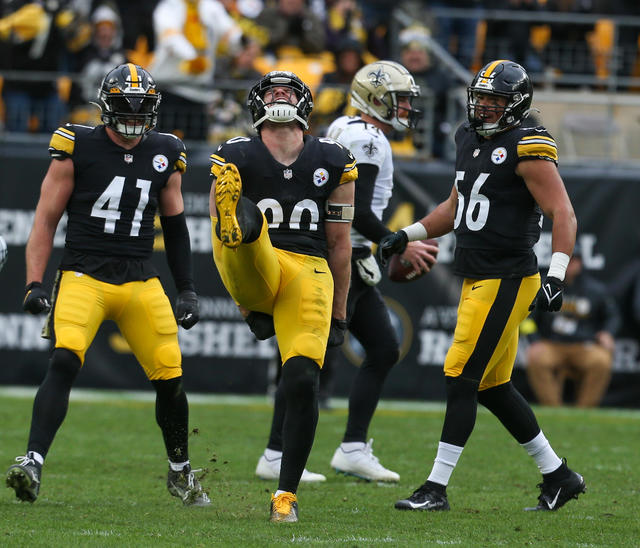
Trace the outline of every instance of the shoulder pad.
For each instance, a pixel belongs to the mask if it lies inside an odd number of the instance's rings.
[[[323,151],[325,157],[329,164],[335,167],[342,168],[342,173],[339,184],[355,181],[358,175],[356,164],[356,160],[350,151],[340,143],[330,138],[318,138],[317,141]]]
[[[557,147],[556,142],[544,127],[540,126],[533,128],[522,128],[519,132],[517,146],[517,155],[520,160],[537,159],[541,159],[551,161],[557,164],[558,160]]]
[[[73,156],[75,146],[76,132],[76,128],[70,124],[65,125],[67,126],[62,126],[55,130],[51,137],[48,150],[51,157],[61,159]]]
[[[210,155],[211,165],[211,173],[216,179],[225,163],[233,162],[237,167],[241,167],[243,158],[247,157],[250,148],[253,144],[251,138],[245,137],[234,137],[219,146],[215,153]]]
[[[163,146],[166,145],[171,152],[171,157],[175,171],[179,171],[181,173],[185,173],[187,166],[187,159],[186,148],[182,140],[172,133],[165,133],[157,132],[156,135],[164,141]]]

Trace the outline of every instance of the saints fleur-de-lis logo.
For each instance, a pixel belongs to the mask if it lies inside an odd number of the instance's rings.
[[[381,67],[376,71],[372,71],[367,75],[370,80],[371,84],[376,88],[382,85],[389,80],[388,74],[384,72],[384,71]]]
[[[378,148],[377,148],[372,140],[367,144],[362,145],[362,147],[365,153],[368,157],[372,157],[378,152]]]

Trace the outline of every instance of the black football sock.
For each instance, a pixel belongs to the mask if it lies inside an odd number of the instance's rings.
[[[313,443],[318,419],[318,408],[317,397],[320,369],[314,361],[305,357],[297,356],[287,360],[283,365],[281,383],[283,383],[286,401],[286,409],[283,427],[283,455],[278,489],[284,491],[295,493]]]
[[[478,382],[458,377],[446,377],[446,384],[447,400],[445,417],[440,441],[460,447],[464,447],[473,430],[475,423],[477,411],[477,394]]]
[[[64,419],[68,410],[69,396],[72,386],[81,367],[80,358],[74,353],[64,348],[58,348],[53,351],[48,370],[45,378],[39,388],[34,400],[31,426],[27,450],[37,452],[45,458],[56,434]]]
[[[536,418],[529,404],[510,382],[478,392],[478,401],[493,413],[516,440],[521,444],[527,443],[537,436],[540,431]]]
[[[272,421],[269,440],[266,448],[276,451],[282,452],[282,432],[286,408],[286,402],[283,383],[282,384],[281,378],[278,382],[274,397],[274,405]]]
[[[156,391],[156,420],[162,432],[168,458],[171,462],[180,463],[189,461],[188,448],[188,401],[182,385],[182,376],[168,380],[157,380],[151,381]]]

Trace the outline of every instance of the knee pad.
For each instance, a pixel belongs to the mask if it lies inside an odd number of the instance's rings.
[[[55,348],[52,354],[50,365],[50,370],[51,372],[60,376],[70,383],[72,383],[80,370],[82,365],[81,361],[77,354],[65,348]]]
[[[85,334],[85,330],[70,324],[55,329],[55,338],[56,350],[67,350],[77,355],[82,364],[88,347]]]
[[[171,342],[157,347],[154,353],[154,370],[148,373],[150,380],[167,380],[182,376],[181,363],[181,354],[179,346],[177,342]]]
[[[326,341],[311,333],[302,333],[294,338],[291,347],[291,352],[294,357],[306,357],[320,365],[323,363],[324,357],[326,350]]]
[[[468,399],[476,400],[478,392],[479,382],[461,377],[446,377],[446,384],[447,402]]]
[[[320,370],[317,364],[310,359],[302,356],[296,356],[288,360],[283,364],[281,380],[284,389],[287,402],[292,400],[305,401],[316,396],[319,385],[319,376]]]
[[[183,390],[182,377],[180,376],[166,380],[155,380],[151,381],[158,396],[162,399],[173,399],[180,395]]]

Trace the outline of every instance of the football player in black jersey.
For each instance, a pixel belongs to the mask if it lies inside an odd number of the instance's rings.
[[[383,60],[366,65],[355,74],[351,86],[351,103],[358,111],[358,116],[339,116],[328,128],[327,135],[349,149],[357,160],[358,170],[352,238],[352,273],[347,305],[349,331],[362,345],[365,357],[351,386],[347,424],[341,443],[335,451],[330,464],[336,471],[371,481],[398,482],[400,475],[382,465],[372,449],[372,440],[367,441],[369,428],[388,373],[399,359],[399,345],[387,309],[377,285],[381,278],[380,269],[370,247],[391,231],[380,221],[393,192],[393,160],[391,147],[386,135],[394,129],[401,131],[416,125],[420,113],[412,107],[412,100],[419,95],[419,88],[406,68],[396,62]],[[278,478],[282,446],[281,432],[283,408],[282,387],[279,383],[275,395],[273,419],[268,444],[256,467],[256,475],[265,479]],[[431,254],[437,249],[422,242],[411,242],[402,258],[411,262],[416,270],[428,271],[437,259]],[[328,348],[324,367],[332,365],[338,358],[339,348]],[[325,476],[304,470],[302,481],[325,481]]]
[[[198,304],[192,277],[190,244],[181,189],[182,174],[186,168],[186,152],[183,143],[173,135],[154,132],[161,97],[149,72],[131,63],[116,67],[106,75],[99,91],[103,124],[94,128],[69,124],[54,131],[48,151],[53,159],[42,183],[40,197],[26,251],[26,293],[23,308],[34,315],[49,311],[47,327],[53,346],[47,374],[36,395],[27,450],[7,472],[6,482],[20,500],[34,502],[38,496],[42,465],[55,436],[66,415],[70,390],[100,325],[106,320],[114,320],[156,390],[156,418],[164,439],[169,462],[167,488],[187,505],[209,505],[210,500],[191,470],[188,452],[188,402],[182,386],[181,352],[178,343],[178,324],[189,330],[198,320]],[[175,316],[151,260],[154,237],[154,220],[157,210],[161,216],[167,258],[178,292]],[[68,217],[65,246],[51,298],[42,283],[58,223],[65,211]]]
[[[249,92],[248,104],[258,136],[252,138],[238,137],[225,142],[211,157],[213,181],[210,203],[214,260],[225,287],[244,313],[250,326],[259,338],[266,338],[275,332],[282,361],[281,381],[287,402],[283,430],[283,453],[278,489],[272,497],[270,520],[278,522],[295,522],[298,518],[296,491],[313,443],[318,417],[318,381],[327,345],[341,345],[346,327],[346,302],[349,285],[351,249],[350,230],[354,207],[354,181],[357,177],[356,163],[349,151],[334,141],[304,134],[313,105],[310,89],[292,72],[276,71],[265,75]]]
[[[446,486],[474,426],[478,401],[490,410],[535,461],[543,477],[538,503],[533,509],[556,510],[585,490],[585,480],[558,457],[543,434],[529,405],[510,381],[517,350],[519,325],[533,306],[552,311],[560,309],[565,271],[575,243],[576,220],[573,208],[557,168],[557,149],[554,140],[544,127],[530,127],[526,120],[531,106],[533,89],[524,67],[507,60],[495,60],[481,69],[468,87],[468,120],[456,133],[456,173],[451,195],[420,221],[384,238],[380,245],[382,259],[402,251],[408,241],[441,236],[453,230],[457,240],[454,271],[464,278],[453,342],[444,363],[447,391],[447,408],[435,462],[427,481],[406,499],[397,502],[395,508],[413,510],[448,510]],[[532,249],[539,237],[543,212],[552,220],[552,258],[546,278],[541,285],[536,257]]]

